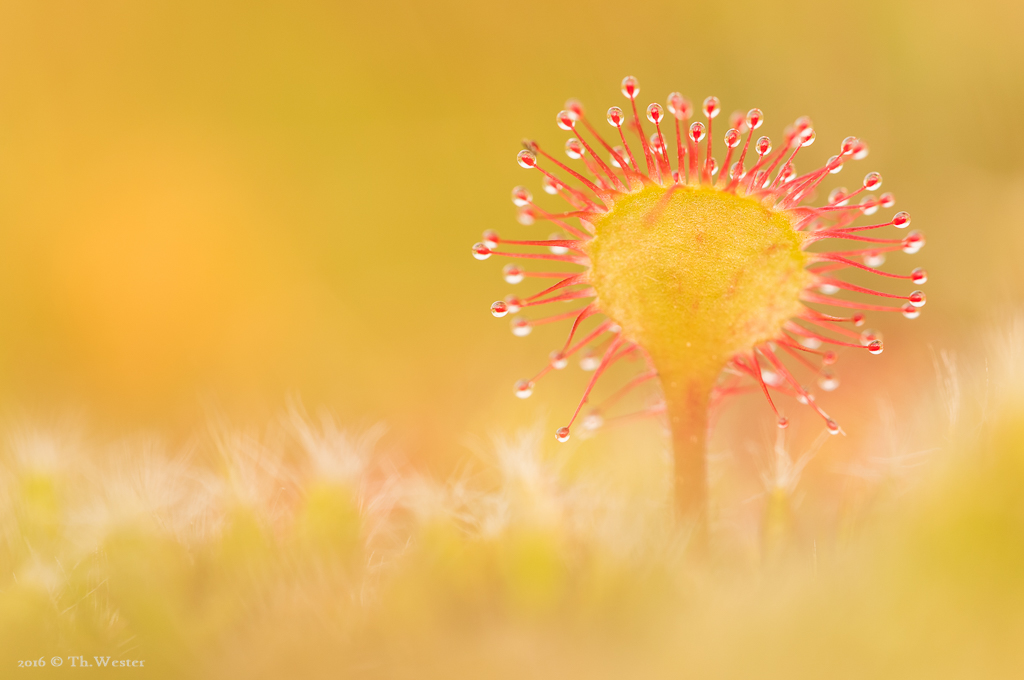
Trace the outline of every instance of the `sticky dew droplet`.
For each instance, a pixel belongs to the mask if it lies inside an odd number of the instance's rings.
[[[522,282],[525,277],[524,271],[518,265],[512,264],[508,264],[504,266],[502,271],[503,277],[506,283],[514,285]]]
[[[799,339],[800,344],[806,348],[814,350],[818,349],[822,346],[822,342],[819,338],[815,337],[808,336],[804,336]]]
[[[831,371],[823,371],[818,378],[818,385],[823,391],[830,392],[835,390],[839,387],[840,383],[839,379]]]
[[[834,284],[828,283],[823,283],[818,286],[818,290],[821,294],[828,295],[834,295],[839,292],[840,288]]]
[[[920,251],[925,245],[924,235],[916,231],[912,231],[909,235],[902,240],[902,249],[904,253],[910,254],[914,254]]]
[[[863,261],[866,266],[874,268],[877,268],[884,264],[886,260],[885,254],[877,251],[866,253],[863,257]]]
[[[690,102],[678,92],[673,92],[668,96],[667,105],[669,112],[673,114],[677,119],[682,120],[688,118],[692,115],[692,106]]]
[[[878,331],[871,329],[866,329],[860,333],[860,343],[864,346],[869,346],[873,341],[882,341],[882,335]]]
[[[664,117],[664,109],[659,103],[652,103],[647,107],[646,114],[649,121],[655,124],[659,124]]]
[[[490,310],[492,315],[497,318],[503,317],[507,315],[509,311],[508,305],[502,301],[496,301],[490,306]]]
[[[535,154],[528,150],[524,149],[517,153],[517,161],[521,167],[529,169],[535,167],[537,160]]]
[[[837,206],[845,206],[848,202],[848,190],[844,187],[836,187],[829,193],[827,201],[828,205]]]
[[[709,96],[703,102],[702,110],[706,118],[712,119],[718,116],[721,110],[720,101],[717,97]]]
[[[586,150],[582,143],[577,138],[571,138],[565,142],[565,152],[570,159],[579,160],[584,156]]]
[[[532,194],[525,186],[516,186],[512,191],[512,202],[518,207],[523,207],[529,205],[532,201]]]
[[[753,108],[748,111],[745,121],[750,130],[756,130],[760,128],[764,121],[764,114],[759,108]]]
[[[562,443],[567,442],[570,438],[570,431],[568,427],[560,427],[556,432],[556,438],[558,442]]]
[[[561,255],[567,254],[570,249],[563,246],[549,246],[549,250],[552,254]],[[561,233],[555,232],[549,235],[548,240],[564,240],[565,236]]]
[[[626,76],[621,83],[621,90],[623,95],[630,100],[635,100],[639,93],[640,89],[638,81],[634,76]]]
[[[523,379],[516,382],[514,386],[514,392],[517,397],[521,399],[525,399],[531,396],[534,388],[534,384],[531,381]]]
[[[485,260],[491,257],[492,251],[483,243],[475,243],[472,248],[472,252],[475,259],[480,260]]]
[[[519,337],[524,337],[529,335],[532,331],[532,326],[528,320],[523,318],[515,318],[510,323],[511,330],[514,336]]]

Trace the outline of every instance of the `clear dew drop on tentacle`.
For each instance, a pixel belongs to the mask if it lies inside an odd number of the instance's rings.
[[[531,396],[534,388],[534,384],[531,381],[523,379],[516,382],[514,386],[514,392],[517,397],[521,399],[525,399]]]
[[[836,390],[840,384],[838,377],[830,371],[823,371],[818,378],[818,385],[823,391],[830,392]]]
[[[601,360],[592,350],[589,350],[580,358],[579,365],[582,370],[588,372],[595,371],[600,366]]]
[[[583,428],[588,431],[594,431],[600,429],[604,423],[604,418],[598,413],[594,412],[589,414],[583,419],[582,424]]]
[[[717,97],[709,96],[703,102],[702,110],[706,118],[712,119],[718,116],[721,110],[720,101]]]
[[[510,323],[512,333],[517,337],[524,337],[528,335],[532,332],[532,326],[528,320],[523,318],[515,318]]]
[[[586,150],[582,143],[577,138],[571,138],[565,142],[565,151],[568,157],[575,160],[580,160],[585,154]]]
[[[886,260],[886,257],[884,253],[876,251],[870,251],[872,252],[865,253],[862,259],[865,265],[873,268],[877,268],[884,264]]]
[[[646,114],[649,121],[655,124],[659,124],[664,117],[664,110],[660,104],[656,103],[651,103],[647,109]]]
[[[748,111],[745,121],[750,130],[756,130],[760,128],[764,121],[764,114],[759,108],[753,108]]]
[[[873,329],[866,329],[861,332],[859,340],[863,346],[867,346],[876,341],[880,341],[883,339],[881,333]]]
[[[525,186],[516,186],[512,191],[512,202],[518,207],[523,207],[529,205],[532,201],[532,194]]]
[[[801,337],[799,341],[801,345],[809,349],[814,350],[818,349],[822,346],[822,342],[819,338],[811,336],[804,336],[806,337]]]
[[[472,248],[472,252],[475,259],[480,260],[486,260],[492,255],[491,250],[483,243],[476,243]]]
[[[549,250],[552,254],[561,255],[567,254],[569,252],[569,248],[562,246],[552,245],[554,246],[549,246]],[[557,232],[549,234],[549,240],[564,240],[565,238],[564,234]]]
[[[514,264],[508,264],[503,267],[503,277],[506,283],[514,285],[522,282],[525,277],[524,271],[518,266]]]
[[[622,80],[621,87],[622,94],[628,99],[635,100],[640,90],[638,80],[632,76],[628,76]]]
[[[902,249],[904,253],[910,254],[914,254],[918,252],[923,248],[925,241],[923,234],[914,230],[909,235],[902,240]]]

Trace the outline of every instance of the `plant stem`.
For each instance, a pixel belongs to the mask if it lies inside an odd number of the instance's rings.
[[[674,466],[674,507],[677,522],[682,526],[692,526],[691,544],[697,552],[706,551],[708,543],[708,488],[706,454],[709,397],[714,380],[694,379],[681,379],[668,375],[663,378],[662,385],[672,434]]]

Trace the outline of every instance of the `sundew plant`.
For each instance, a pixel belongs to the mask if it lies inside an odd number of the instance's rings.
[[[882,269],[888,252],[918,253],[926,241],[918,230],[896,237],[868,236],[878,230],[908,228],[912,220],[905,210],[866,225],[860,219],[894,207],[893,193],[876,194],[883,183],[880,173],[868,172],[854,191],[836,186],[815,206],[827,179],[869,155],[866,142],[847,136],[823,166],[801,174],[794,165],[799,152],[816,141],[817,134],[806,116],[785,127],[780,144],[756,133],[766,118],[760,109],[734,114],[720,142],[715,139],[714,122],[722,110],[717,97],[706,97],[700,108],[704,121],[694,119],[693,105],[678,92],[646,107],[647,129],[638,113],[639,82],[627,76],[620,86],[628,108],[610,107],[605,118],[613,130],[611,142],[599,133],[579,102],[571,99],[555,118],[559,128],[573,134],[564,144],[567,163],[532,139],[524,142],[517,161],[524,168],[538,171],[545,192],[563,197],[569,209],[555,213],[540,206],[526,187],[516,187],[511,194],[524,227],[545,220],[562,231],[546,239],[507,238],[489,229],[471,251],[478,260],[497,256],[559,264],[562,270],[508,264],[502,272],[510,285],[532,277],[554,282],[538,292],[505,298],[490,307],[496,318],[512,314],[512,333],[526,336],[534,325],[563,321],[571,325],[566,339],[537,374],[514,385],[517,397],[530,397],[540,379],[582,353],[581,367],[594,373],[567,425],[556,430],[557,440],[565,443],[579,420],[585,429],[598,429],[623,394],[645,383],[657,381],[663,398],[647,412],[666,416],[672,432],[677,513],[702,527],[707,515],[706,446],[709,412],[732,394],[761,390],[781,429],[789,424],[781,398],[790,398],[816,411],[831,435],[844,432],[806,383],[810,380],[827,393],[840,385],[833,368],[841,350],[852,348],[878,355],[884,351],[881,332],[864,328],[868,312],[891,312],[915,319],[927,300],[923,291],[905,289],[928,279],[921,267],[906,273]],[[602,403],[583,413],[597,380],[613,363],[637,357],[646,368]],[[577,301],[575,309],[544,316],[515,315],[536,306]],[[841,277],[852,269],[877,275],[879,289],[853,284]],[[719,142],[725,149],[721,163],[715,158]],[[506,250],[506,246],[531,247],[535,250]]]

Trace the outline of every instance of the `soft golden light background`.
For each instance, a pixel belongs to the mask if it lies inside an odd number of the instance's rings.
[[[547,412],[563,421],[585,379],[561,377],[527,403],[511,398],[511,383],[542,364],[555,335],[518,340],[486,313],[488,304],[506,292],[495,262],[474,263],[468,247],[485,227],[517,232],[507,191],[517,183],[540,184],[512,159],[523,135],[561,142],[553,117],[568,96],[579,96],[596,113],[621,102],[617,82],[629,72],[640,78],[644,104],[677,89],[693,99],[719,95],[725,112],[759,105],[767,114],[766,134],[776,136],[796,115],[810,114],[819,132],[814,159],[823,161],[848,133],[868,139],[873,154],[838,177],[852,187],[866,171],[877,168],[930,241],[916,262],[930,269],[929,304],[921,321],[882,320],[888,349],[862,380],[848,368],[853,399],[867,383],[893,390],[931,364],[925,343],[946,346],[1007,302],[1021,299],[1024,137],[1017,120],[1024,104],[1024,6],[1000,1],[643,3],[313,2],[33,2],[0,2],[0,395],[5,405],[40,415],[81,409],[98,427],[188,432],[213,409],[257,422],[279,409],[289,391],[337,410],[346,420],[385,419],[424,456],[452,457],[463,434],[523,423]]]

